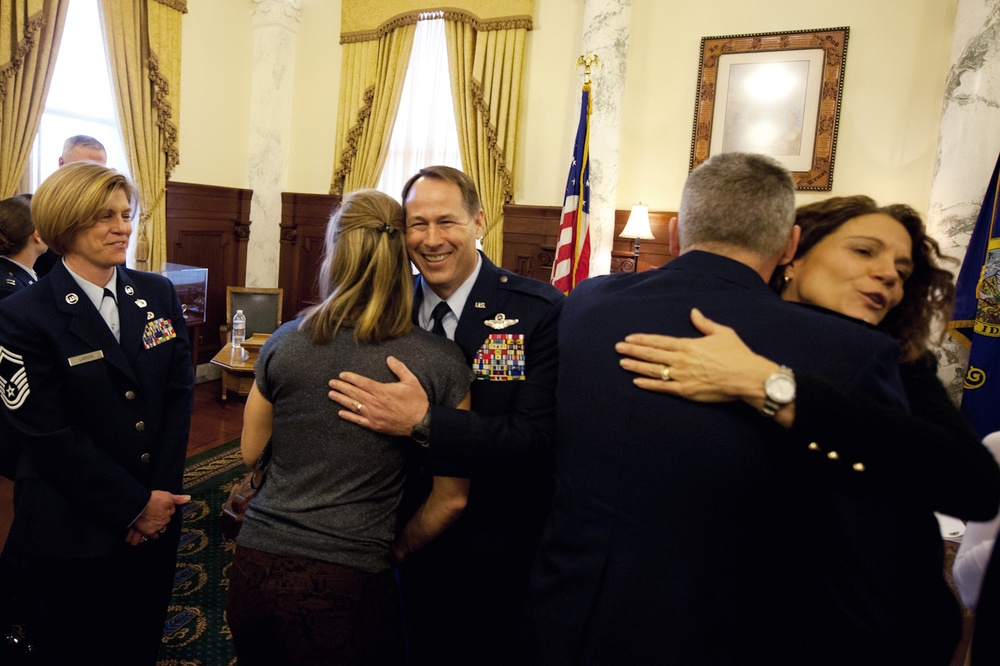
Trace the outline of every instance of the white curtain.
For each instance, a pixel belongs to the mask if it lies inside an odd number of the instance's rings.
[[[443,19],[420,20],[416,27],[413,48],[408,66],[398,113],[389,144],[389,151],[377,186],[379,190],[398,198],[406,181],[421,168],[432,165],[445,165],[462,168],[451,90]]]

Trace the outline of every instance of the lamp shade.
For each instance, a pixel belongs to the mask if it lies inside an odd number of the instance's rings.
[[[633,205],[626,226],[620,234],[621,238],[642,239],[653,239],[654,237],[651,232],[648,214],[648,206],[641,204]]]

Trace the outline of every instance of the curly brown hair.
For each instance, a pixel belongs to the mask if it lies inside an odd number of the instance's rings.
[[[806,254],[820,241],[849,220],[868,214],[884,214],[900,222],[909,234],[912,244],[913,273],[905,280],[903,300],[886,315],[878,327],[900,342],[902,363],[912,363],[926,353],[930,347],[935,318],[945,319],[951,315],[954,303],[955,290],[952,273],[941,266],[945,262],[957,264],[957,259],[942,254],[938,243],[928,235],[920,215],[912,208],[904,204],[878,206],[874,200],[863,195],[835,197],[796,208],[796,224],[801,227],[801,237],[794,259]],[[784,266],[779,266],[770,280],[772,288],[780,294],[785,288]]]

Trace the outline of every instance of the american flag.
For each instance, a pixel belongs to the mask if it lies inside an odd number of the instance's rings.
[[[590,96],[590,83],[583,85],[580,119],[573,152],[573,157],[567,180],[559,234],[551,279],[551,283],[567,295],[581,281],[589,276],[590,253],[589,214],[590,185],[589,180]]]

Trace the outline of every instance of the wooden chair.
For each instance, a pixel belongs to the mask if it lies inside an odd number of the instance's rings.
[[[281,325],[282,301],[283,292],[281,288],[250,288],[228,286],[226,292],[226,324],[220,326],[220,336],[222,343],[222,348],[210,362],[221,368],[222,374],[221,398],[225,401],[228,390],[235,390],[241,396],[248,395],[254,380],[254,363],[261,343],[258,338],[253,346],[248,343],[253,336],[265,337],[271,334]],[[236,310],[242,310],[247,320],[245,349],[234,350],[230,344],[231,322]]]
[[[226,292],[226,323],[220,327],[223,346],[230,341],[231,321],[237,310],[242,310],[247,319],[246,335],[247,339],[258,333],[263,334],[273,333],[282,324],[282,306],[283,292],[282,288],[260,288],[228,286]]]

